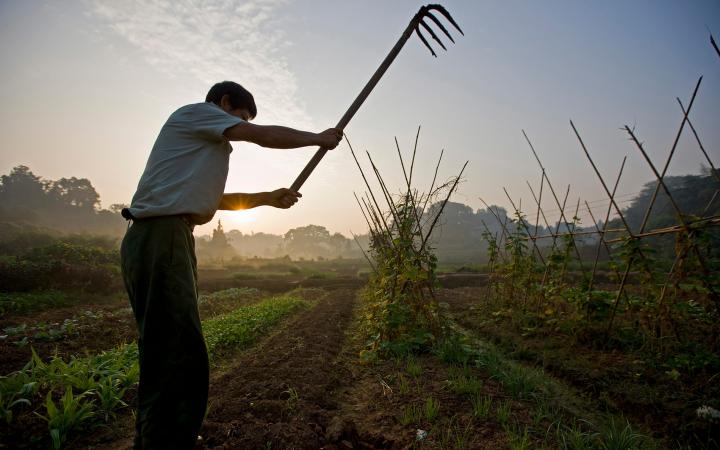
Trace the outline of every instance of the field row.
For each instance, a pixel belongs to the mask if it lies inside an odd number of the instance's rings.
[[[117,410],[126,406],[129,397],[138,380],[137,345],[125,344],[92,356],[63,358],[55,356],[45,363],[33,350],[31,359],[23,369],[0,378],[0,413],[4,422],[2,426],[5,435],[31,446],[37,446],[48,440],[48,435],[40,434],[42,421],[46,422],[52,448],[60,448],[79,430],[89,428],[112,420]],[[266,299],[257,304],[241,307],[233,311],[202,321],[209,353],[213,359],[228,349],[241,349],[250,345],[275,326],[286,316],[310,305],[298,296],[285,295]],[[202,300],[211,301],[223,296],[231,300],[238,292],[226,291]]]

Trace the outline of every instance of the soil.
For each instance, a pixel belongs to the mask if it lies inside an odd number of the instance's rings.
[[[203,448],[237,449],[242,448],[265,448],[267,443],[272,443],[272,448],[319,448],[325,444],[324,430],[332,417],[331,412],[336,409],[335,392],[345,375],[344,370],[336,361],[342,349],[346,329],[352,318],[355,295],[353,290],[338,290],[320,299],[315,307],[294,317],[288,325],[262,342],[259,346],[236,359],[211,381],[209,413],[201,433],[204,439]]]
[[[416,434],[419,428],[429,431],[422,448],[439,448],[444,439],[451,441],[461,434],[468,448],[492,449],[507,448],[507,440],[501,426],[492,417],[481,421],[473,418],[470,398],[448,389],[449,371],[453,369],[433,355],[419,356],[416,361],[422,368],[422,375],[415,380],[405,373],[405,361],[388,360],[372,365],[360,365],[358,354],[363,345],[355,337],[354,321],[357,291],[349,289],[325,291],[311,310],[300,312],[250,350],[231,355],[212,370],[208,413],[202,429],[198,449],[362,449],[413,448],[417,445]],[[132,436],[132,418],[127,414],[113,425],[113,431],[101,430],[79,443],[84,447],[130,449]],[[399,418],[410,405],[423,405],[429,396],[439,402],[441,414],[437,420],[402,425]],[[498,400],[506,398],[499,385],[477,369],[469,369],[483,384],[482,393]],[[398,385],[402,372],[411,382],[414,389],[403,393]],[[523,405],[509,400],[521,421]],[[318,297],[318,290],[307,291]]]
[[[116,301],[110,303],[86,304],[44,311],[30,315],[9,317],[0,322],[0,329],[26,324],[28,328],[23,332],[11,335],[0,341],[0,367],[3,375],[21,369],[31,358],[31,348],[44,359],[56,354],[61,357],[68,358],[72,355],[81,356],[87,353],[96,353],[136,339],[135,324],[128,303]],[[33,327],[44,326],[57,331],[66,319],[76,319],[70,332],[53,338],[33,337],[42,330]]]
[[[357,337],[358,290],[331,282],[323,289],[304,289],[294,293],[314,301],[313,308],[296,313],[250,349],[225,354],[212,370],[208,411],[197,449],[367,449],[448,448],[501,449],[510,446],[509,430],[499,422],[498,406],[501,401],[511,408],[513,424],[528,425],[532,422],[529,404],[511,399],[497,382],[480,369],[455,367],[430,354],[417,356],[414,362],[422,368],[420,376],[411,374],[405,360],[387,360],[371,364],[361,364],[358,355],[364,344]],[[111,423],[74,438],[71,448],[130,449],[134,432],[131,408],[124,408]],[[623,361],[616,353],[596,351],[587,357],[597,359],[583,379],[569,373],[569,365],[544,364],[548,370],[584,390],[595,399],[603,394],[598,383]],[[446,302],[461,323],[476,332],[481,331],[471,309],[483,298],[483,288],[465,288],[439,290],[439,299]],[[470,394],[456,392],[449,381],[460,370],[482,383],[478,394],[492,398],[493,412],[483,419],[474,417]],[[420,417],[410,421],[403,420],[403,414],[411,407],[423,408],[430,397],[438,403],[440,412],[437,418]],[[617,408],[639,423],[652,411],[647,405],[639,408],[635,403],[623,404],[618,400]],[[123,322],[97,322],[95,339],[109,339],[103,336],[124,324]],[[73,308],[46,313],[44,320],[61,320],[78,310]],[[230,305],[217,304],[205,307],[204,316],[220,313]],[[540,446],[543,436],[533,436],[531,446]],[[428,433],[420,442],[416,437],[420,429]],[[535,423],[535,428],[548,429],[549,423]],[[128,312],[124,318],[115,317],[115,321],[132,320]],[[72,353],[62,341],[62,352]],[[45,432],[34,425],[32,432]],[[584,358],[568,358],[576,363]]]

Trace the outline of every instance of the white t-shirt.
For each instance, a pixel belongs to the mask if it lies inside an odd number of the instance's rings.
[[[229,165],[229,156],[233,148],[223,134],[226,129],[242,122],[240,118],[230,115],[213,103],[199,103],[181,107],[170,116],[162,128],[153,147],[129,209],[132,215],[139,219],[151,217],[184,214],[192,216],[192,222],[199,225],[210,221],[218,208],[224,191]]]

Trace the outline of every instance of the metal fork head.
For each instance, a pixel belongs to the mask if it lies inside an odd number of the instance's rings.
[[[437,55],[425,37],[420,30],[420,27],[424,28],[437,43],[445,50],[448,50],[438,36],[424,19],[428,19],[434,23],[448,38],[453,44],[455,41],[447,29],[437,17],[433,14],[433,10],[439,13],[456,29],[463,35],[463,31],[447,10],[442,6],[438,4],[428,4],[420,8],[414,19],[415,27],[415,32],[423,43],[430,51],[433,56],[437,58]]]

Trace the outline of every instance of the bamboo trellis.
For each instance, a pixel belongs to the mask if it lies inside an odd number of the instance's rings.
[[[623,128],[655,177],[656,185],[638,230],[633,231],[617,201],[617,188],[622,176],[626,158],[622,162],[618,175],[611,190],[594,161],[575,124],[570,120],[570,126],[582,150],[604,190],[608,204],[602,227],[598,225],[589,203],[585,202],[586,209],[592,219],[594,229],[577,229],[576,220],[580,205],[579,198],[572,220],[568,220],[565,213],[570,187],[566,190],[564,198],[561,202],[536,149],[524,129],[522,133],[540,169],[540,184],[537,196],[530,182],[526,181],[537,208],[534,212],[535,224],[530,224],[504,186],[503,190],[514,210],[516,229],[524,230],[524,238],[532,244],[531,255],[544,271],[541,287],[546,283],[550,266],[537,241],[548,239],[553,240],[546,252],[551,253],[558,249],[558,240],[565,240],[574,252],[574,259],[587,285],[588,299],[596,283],[597,268],[603,250],[614,263],[614,257],[611,245],[630,241],[635,243],[637,251],[628,257],[622,270],[612,267],[617,280],[616,292],[607,326],[607,333],[611,331],[619,304],[622,299],[629,302],[626,292],[629,276],[634,268],[641,267],[651,277],[658,274],[650,273],[648,257],[643,250],[642,239],[666,235],[676,235],[687,243],[676,255],[670,270],[665,273],[657,304],[662,306],[666,299],[668,285],[685,258],[691,253],[695,256],[700,269],[703,286],[716,309],[720,311],[720,287],[712,279],[712,268],[694,238],[698,233],[720,224],[720,215],[706,215],[712,205],[720,196],[720,173],[713,162],[689,116],[703,80],[699,77],[686,108],[678,97],[682,118],[668,155],[660,171],[653,162],[633,129],[627,125]],[[677,153],[679,139],[689,127],[693,140],[710,168],[710,173],[719,184],[700,217],[689,218],[685,215],[665,181],[669,165]],[[647,229],[650,217],[661,189],[677,220],[676,225]],[[598,239],[590,271],[584,265],[577,239],[593,235]],[[509,239],[512,233],[506,217],[505,221],[486,203],[480,199],[500,225],[500,232],[494,236],[496,248],[503,249],[501,242]],[[547,211],[542,208],[542,198],[545,187],[549,189],[555,204],[559,209],[560,217],[554,228],[548,219]],[[622,228],[608,228],[613,210],[622,224]],[[547,231],[539,235],[541,217]],[[492,235],[487,225],[483,222],[488,235]]]

